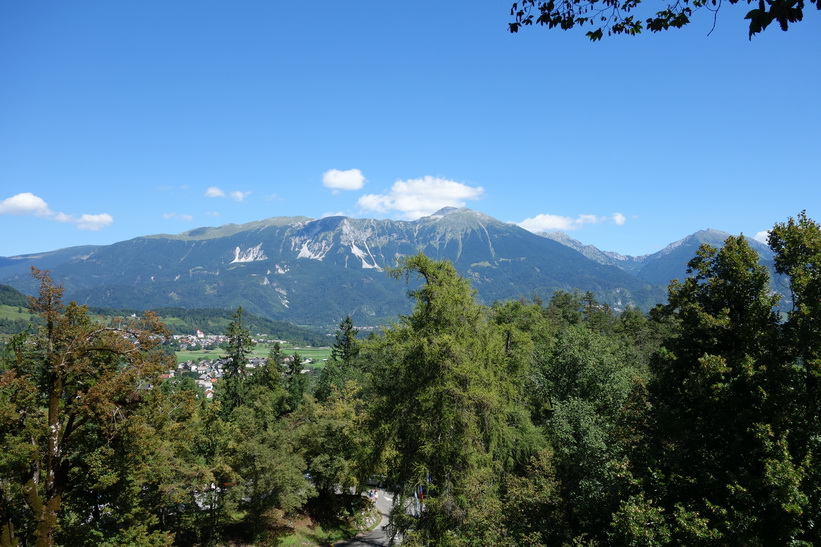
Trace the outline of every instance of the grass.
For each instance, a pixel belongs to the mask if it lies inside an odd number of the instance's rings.
[[[320,513],[326,514],[325,518],[320,518],[319,521],[309,518],[293,523],[291,533],[278,538],[277,546],[294,547],[309,547],[334,545],[334,543],[352,538],[366,526],[368,521],[373,515],[374,507],[360,495],[343,495],[337,499],[342,504],[328,514],[328,508]],[[316,509],[317,499],[308,504]]]
[[[237,514],[232,516],[233,521],[228,527],[224,545],[250,547],[303,547],[332,546],[338,542],[350,539],[370,525],[376,515],[374,506],[361,495],[340,495],[331,506],[316,498],[309,501],[305,511],[288,517],[283,516],[274,524],[254,540],[249,535],[247,515]],[[376,523],[381,519],[381,514]]]
[[[322,367],[324,363],[323,359],[329,359],[331,354],[331,347],[304,347],[288,346],[286,345],[281,348],[284,355],[291,355],[296,352],[304,359],[311,359],[315,367]],[[180,351],[176,353],[177,363],[191,360],[213,360],[224,356],[226,352],[222,349],[217,349],[213,350]],[[260,346],[256,346],[253,351],[250,357],[267,357],[270,351],[268,347]]]
[[[331,545],[336,542],[346,540],[356,535],[357,530],[353,528],[330,528],[326,530],[320,524],[315,524],[311,526],[299,526],[295,528],[293,534],[279,539],[277,545],[281,547],[315,547],[319,545]]]
[[[0,305],[0,319],[17,320],[22,320],[29,321],[32,316],[31,315],[26,307],[22,307],[5,305]],[[19,308],[22,311],[18,311]]]

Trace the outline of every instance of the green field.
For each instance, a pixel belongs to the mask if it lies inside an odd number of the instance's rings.
[[[6,305],[0,305],[0,319],[19,320],[29,321],[31,315],[27,308],[23,307]]]
[[[282,352],[286,355],[291,355],[297,352],[304,360],[309,359],[313,360],[313,365],[321,367],[323,364],[323,359],[329,359],[331,354],[331,347],[301,347],[282,345]],[[217,359],[225,355],[225,351],[222,349],[214,350],[180,351],[176,353],[177,363],[192,360],[198,360],[205,359],[210,360]],[[270,351],[268,347],[262,346],[256,346],[251,355],[253,357],[266,357]]]

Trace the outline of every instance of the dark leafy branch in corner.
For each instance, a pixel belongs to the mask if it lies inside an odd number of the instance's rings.
[[[509,25],[509,32],[517,33],[522,27],[536,25],[567,30],[577,27],[593,27],[585,35],[592,41],[601,40],[605,33],[609,36],[622,34],[637,35],[646,29],[655,32],[682,27],[689,24],[694,13],[702,9],[712,12],[714,19],[721,6],[721,0],[678,0],[645,19],[635,13],[641,6],[641,0],[522,0],[512,4],[510,12],[514,19]],[[744,18],[749,20],[749,37],[762,32],[775,20],[783,31],[787,31],[790,23],[796,23],[803,20],[805,4],[804,0],[758,0],[758,7],[749,11]],[[809,5],[821,10],[821,0],[810,0]],[[729,0],[730,4],[743,3],[743,0]],[[756,0],[746,0],[747,4],[754,5]]]

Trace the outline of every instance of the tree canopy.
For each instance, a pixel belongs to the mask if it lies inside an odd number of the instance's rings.
[[[674,28],[681,28],[689,24],[697,12],[706,12],[716,20],[723,0],[680,0],[673,3],[661,4],[653,11],[642,12],[641,8],[647,7],[638,0],[521,0],[512,4],[510,15],[515,19],[509,25],[510,32],[515,33],[525,26],[537,25],[568,30],[576,27],[591,28],[585,35],[593,41],[601,40],[604,35],[636,35],[645,31],[658,32]],[[801,22],[804,16],[805,0],[729,0],[729,4],[745,3],[753,8],[747,12],[745,19],[749,20],[749,37],[761,32],[774,22],[785,32],[791,23]],[[809,7],[821,8],[821,0],[808,0]]]
[[[29,306],[39,317],[36,332],[16,334],[0,350],[0,547],[28,545],[273,545],[292,532],[293,522],[362,522],[372,508],[364,492],[377,480],[392,492],[391,525],[406,546],[540,545],[821,545],[821,320],[821,225],[802,214],[775,225],[769,237],[777,283],[789,284],[790,295],[777,314],[770,273],[743,237],[729,237],[720,248],[703,245],[689,263],[688,278],[670,283],[668,301],[645,314],[631,307],[621,311],[597,302],[592,294],[556,292],[549,302],[521,300],[482,305],[452,264],[419,254],[404,258],[391,274],[412,280],[413,313],[360,340],[349,317],[339,325],[331,359],[322,373],[274,345],[265,364],[247,360],[252,341],[239,308],[227,330],[226,356],[198,380],[182,374],[160,345],[167,332],[154,315],[96,323],[82,305],[62,303],[62,290],[45,272],[33,271],[41,290]],[[352,527],[327,540],[311,535],[312,542],[331,543],[355,533]],[[212,401],[198,385],[211,381],[216,392]]]

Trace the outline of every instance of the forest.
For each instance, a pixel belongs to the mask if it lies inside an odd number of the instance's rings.
[[[522,545],[821,545],[821,391],[821,226],[802,213],[772,227],[769,237],[777,272],[788,286],[792,301],[778,305],[769,274],[743,237],[730,237],[720,249],[704,245],[689,263],[687,279],[671,281],[667,302],[646,314],[635,308],[616,311],[588,294],[558,292],[549,301],[519,300],[480,306],[470,285],[451,265],[420,254],[404,258],[390,274],[407,282],[414,310],[380,331],[361,337],[348,318],[339,325],[329,364],[317,375],[301,374],[300,362],[274,346],[263,370],[245,368],[253,342],[240,309],[226,329],[229,363],[212,402],[200,396],[192,381],[159,378],[173,360],[160,347],[169,330],[151,313],[105,325],[90,320],[87,308],[62,301],[62,287],[44,271],[33,271],[41,289],[29,306],[41,319],[38,331],[16,334],[3,348],[0,363],[0,545],[277,545],[287,540],[297,519],[341,523],[358,511],[354,501],[375,476],[394,493],[389,530],[406,546]],[[422,498],[419,514],[407,508]]]

